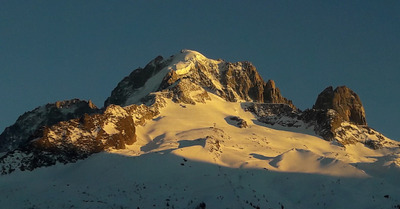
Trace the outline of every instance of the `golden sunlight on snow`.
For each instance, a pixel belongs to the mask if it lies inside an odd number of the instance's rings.
[[[110,150],[110,152],[132,156],[136,156],[152,152],[165,153],[171,153],[191,160],[205,162],[233,168],[251,168],[266,169],[281,172],[315,173],[334,176],[342,176],[365,177],[369,176],[363,171],[350,163],[373,162],[373,157],[383,156],[385,150],[372,150],[360,144],[352,145],[345,148],[324,140],[316,136],[296,132],[304,132],[308,134],[307,130],[301,130],[294,128],[290,131],[280,130],[260,124],[252,114],[241,109],[241,103],[227,102],[216,96],[211,95],[212,100],[204,104],[188,105],[178,104],[168,100],[166,107],[160,110],[161,114],[144,125],[137,127],[137,139],[139,140],[125,150]],[[249,128],[240,128],[227,122],[228,116],[238,116],[247,122]]]

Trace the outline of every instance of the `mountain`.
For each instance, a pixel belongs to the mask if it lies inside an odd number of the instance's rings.
[[[291,101],[283,97],[275,86],[273,80],[265,83],[253,65],[248,62],[242,62],[232,63],[221,60],[212,60],[197,52],[189,50],[182,50],[181,52],[167,59],[159,56],[153,60],[142,69],[140,68],[135,70],[128,76],[123,79],[112,92],[111,96],[105,101],[105,106],[113,104],[124,106],[145,103],[149,100],[149,94],[153,92],[164,92],[166,97],[171,99],[175,102],[179,102],[187,104],[203,103],[210,98],[209,93],[214,94],[230,102],[246,101],[278,103],[285,103],[294,107]]]
[[[0,135],[0,181],[1,189],[0,204],[6,208],[238,208],[400,208],[399,188],[400,182],[397,177],[400,172],[400,143],[384,136],[367,125],[365,111],[358,95],[346,86],[328,87],[319,94],[313,107],[301,111],[292,101],[284,97],[273,80],[264,81],[250,62],[231,63],[220,59],[214,61],[193,50],[183,50],[170,58],[157,57],[142,68],[136,69],[119,83],[100,109],[90,102],[75,99],[46,105],[24,114]]]

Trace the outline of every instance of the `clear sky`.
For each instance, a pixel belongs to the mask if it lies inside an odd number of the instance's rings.
[[[248,60],[254,64],[265,80],[273,79],[285,97],[289,98],[301,109],[312,107],[318,94],[328,86],[347,85],[359,95],[365,107],[369,125],[392,139],[400,140],[398,129],[400,116],[400,0],[376,1],[217,1],[69,1],[31,1],[1,0],[0,8],[0,129],[13,124],[20,114],[47,103],[75,98],[90,100],[100,107],[120,80],[138,67],[143,67],[158,55],[168,57],[182,49],[190,49],[198,51],[210,58],[220,58],[231,62]]]

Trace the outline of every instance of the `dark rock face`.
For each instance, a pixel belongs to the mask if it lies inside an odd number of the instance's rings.
[[[240,99],[247,101],[263,102],[263,88],[264,82],[254,66],[249,62],[242,62],[240,63],[227,63],[223,66],[223,70],[221,76],[221,84],[225,87],[223,95],[225,96],[227,100],[232,102],[236,101]],[[233,93],[234,91],[240,98],[236,98]],[[233,92],[230,91],[232,88]]]
[[[367,125],[364,108],[358,95],[352,91],[352,90],[345,86],[341,86],[336,88],[335,90],[330,86],[320,93],[314,106],[313,109],[321,109],[325,110],[332,109],[336,111],[343,120],[359,125]]]
[[[320,93],[317,99],[315,104],[311,110],[306,110],[303,116],[304,120],[309,123],[313,123],[315,128],[315,132],[327,140],[333,140],[337,135],[337,129],[341,126],[342,122],[348,122],[357,125],[367,125],[366,121],[365,112],[360,99],[357,94],[347,87],[343,86],[337,87],[335,90],[330,86]]]
[[[76,99],[72,99],[74,100],[63,101],[45,105],[37,108],[31,111],[27,112],[22,115],[17,119],[16,123],[11,126],[6,128],[0,136],[0,152],[4,152],[12,150],[16,148],[21,145],[26,143],[33,139],[33,135],[40,129],[45,126],[51,126],[60,122],[65,121],[83,116],[85,114],[93,114],[101,111],[90,101],[84,101]]]
[[[58,162],[63,163],[75,162],[80,159],[84,159],[92,154],[103,151],[109,148],[120,149],[124,149],[126,145],[131,145],[136,141],[135,126],[133,118],[134,112],[141,108],[139,107],[133,107],[127,110],[119,106],[111,105],[101,114],[96,114],[90,115],[86,114],[79,118],[61,122],[49,127],[45,127],[36,132],[35,140],[23,145],[0,158],[1,173],[6,174],[18,169],[23,170],[32,170],[38,167],[53,165]]]
[[[312,124],[316,133],[327,140],[335,140],[344,146],[348,144],[354,144],[360,142],[373,149],[377,149],[383,147],[383,144],[388,143],[383,135],[375,131],[367,126],[365,112],[360,99],[359,96],[346,86],[339,86],[335,90],[331,87],[326,88],[323,92],[320,93],[315,104],[312,109],[306,110],[303,115],[303,120],[308,123]]]
[[[113,104],[124,106],[126,105],[127,99],[146,83],[150,78],[156,74],[168,64],[168,62],[162,62],[164,61],[163,57],[159,56],[153,60],[144,67],[146,68],[139,68],[133,71],[129,76],[125,77],[122,81],[118,83],[117,87],[112,91],[111,96],[107,98],[104,104],[105,108],[110,105]]]

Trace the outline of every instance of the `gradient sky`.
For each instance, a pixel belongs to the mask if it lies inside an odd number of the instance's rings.
[[[143,67],[158,55],[168,57],[182,49],[190,49],[198,51],[210,58],[220,58],[231,62],[248,60],[253,63],[265,80],[273,79],[285,97],[290,98],[299,109],[311,108],[319,93],[329,86],[347,85],[359,95],[365,107],[369,125],[392,139],[400,140],[398,129],[400,116],[400,37],[400,1],[395,0],[379,1],[155,1],[32,1],[1,0],[0,8],[0,130],[14,123],[20,114],[47,103],[75,98],[90,100],[100,107],[120,80],[138,67]]]

